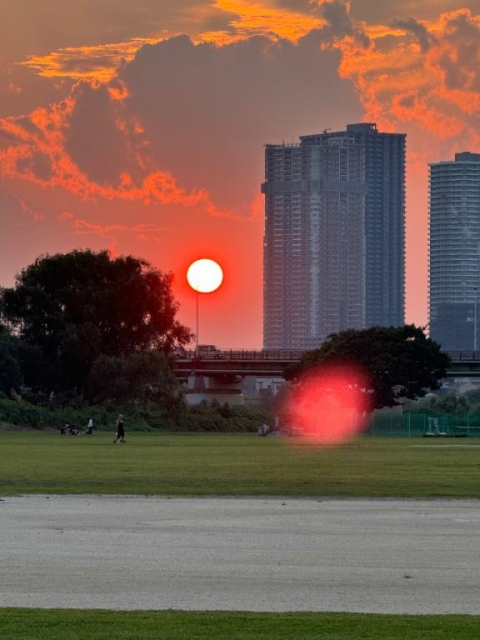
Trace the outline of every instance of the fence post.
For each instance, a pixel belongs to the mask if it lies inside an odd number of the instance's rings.
[[[412,437],[411,436],[411,414],[409,411],[408,416],[408,438]]]

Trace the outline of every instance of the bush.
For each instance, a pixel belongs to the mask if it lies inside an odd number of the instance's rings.
[[[266,412],[262,411],[261,409],[242,406],[223,404],[213,401],[209,403],[203,401],[197,405],[188,406],[185,420],[181,427],[185,430],[195,432],[219,432],[252,433],[257,431],[261,424],[267,420]]]
[[[66,423],[81,430],[85,429],[90,416],[94,419],[95,430],[113,430],[119,413],[124,413],[128,431],[174,431],[252,433],[256,432],[262,423],[268,421],[267,412],[258,407],[234,406],[213,401],[209,403],[204,401],[198,405],[185,407],[178,419],[174,419],[163,407],[156,404],[138,407],[131,403],[121,405],[112,403],[90,407],[83,403],[79,407],[75,401],[72,407],[64,403],[64,399],[46,403],[43,397],[38,405],[26,400],[14,401],[0,397],[0,422],[6,422],[18,427],[40,429],[59,429]]]
[[[100,430],[113,429],[119,412],[118,410],[108,412],[101,408],[88,408],[78,409],[74,407],[65,406],[60,408],[53,409],[23,400],[19,402],[0,398],[0,421],[24,428],[45,429],[59,429],[66,423],[81,430],[85,429],[90,416],[94,421],[95,429]],[[131,423],[131,428],[148,428],[148,425],[138,417]]]

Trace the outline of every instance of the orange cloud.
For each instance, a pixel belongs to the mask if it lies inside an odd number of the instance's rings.
[[[277,7],[274,2],[267,0],[255,2],[248,0],[216,0],[214,6],[227,12],[238,16],[230,21],[230,26],[234,29],[236,36],[265,35],[274,34],[279,37],[295,41],[312,30],[322,25],[323,21],[316,16]],[[210,40],[213,35],[209,33]]]
[[[200,24],[216,13],[233,17],[229,22],[230,30],[206,31],[194,38],[194,42],[211,42],[221,46],[255,35],[271,35],[295,41],[325,23],[320,18],[300,12],[276,7],[272,0],[263,0],[259,2],[248,0],[216,0],[212,6],[191,7],[184,19],[185,23],[196,21]],[[122,42],[107,43],[95,46],[65,47],[44,55],[32,55],[19,64],[33,70],[42,77],[109,82],[114,78],[119,67],[125,62],[132,60],[139,49],[146,44],[154,44],[175,34],[170,33],[158,38],[131,38]]]
[[[316,30],[316,47],[341,52],[340,75],[354,84],[365,111],[365,120],[376,121],[382,130],[406,130],[418,134],[416,153],[428,138],[428,148],[434,148],[430,142],[441,142],[443,152],[464,143],[465,148],[480,144],[480,135],[475,120],[480,109],[480,18],[467,9],[443,14],[434,22],[421,22],[413,19],[397,20],[390,25],[355,24],[350,17],[350,3],[337,0],[320,3],[310,13],[279,7],[273,0],[216,0],[214,8],[234,16],[230,20],[231,31],[209,31],[202,35],[203,40],[211,40],[217,52],[233,40],[248,40],[254,34],[270,34],[258,46],[267,60],[275,55],[275,46],[293,50],[301,47],[301,36]],[[178,165],[173,173],[168,170],[168,156],[157,166],[150,160],[148,132],[143,123],[123,106],[132,99],[130,82],[111,76],[121,61],[131,59],[141,45],[152,41],[143,38],[113,45],[63,49],[42,58],[31,58],[25,64],[35,68],[41,75],[83,77],[89,80],[80,82],[65,101],[33,112],[30,116],[0,120],[0,169],[4,177],[29,180],[44,187],[60,187],[86,200],[98,199],[137,201],[148,205],[177,205],[201,209],[211,215],[245,219],[231,210],[217,207],[207,188],[184,189],[174,174],[182,175]],[[115,150],[121,146],[125,165],[101,178],[74,153],[79,146],[85,148],[83,131],[95,138],[97,131],[83,115],[78,105],[90,86],[90,94],[104,93],[104,107],[116,146],[103,163],[103,156],[97,165],[109,166],[118,160]],[[70,139],[79,127],[75,123],[84,117],[76,148]],[[261,206],[255,201],[248,217],[258,216]],[[176,120],[177,111],[165,112],[167,97],[161,94],[165,113]],[[196,57],[195,46],[190,43],[188,65]],[[156,49],[148,46],[139,55],[147,55]],[[103,121],[97,120],[98,135],[102,135]],[[97,111],[88,105],[88,115]]]
[[[77,218],[70,212],[63,212],[56,218],[62,222],[67,222],[71,224],[76,234],[80,235],[91,234],[98,235],[102,237],[112,237],[111,233],[125,232],[130,234],[134,234],[138,237],[151,237],[151,234],[160,232],[164,229],[161,225],[157,225],[152,223],[139,223],[135,225],[122,225],[118,224],[102,225],[98,223],[89,222],[83,219]]]
[[[92,222],[76,217],[71,212],[63,212],[56,217],[59,221],[70,225],[74,234],[80,236],[88,235],[97,236],[108,241],[110,255],[117,255],[119,238],[121,234],[127,234],[128,237],[134,236],[138,241],[150,241],[159,239],[157,235],[165,229],[160,225],[149,223],[140,223],[133,225],[127,225],[115,224],[103,225],[99,223]]]
[[[60,78],[65,77],[80,80],[93,80],[108,82],[114,77],[121,64],[132,59],[140,48],[146,44],[158,42],[158,39],[146,38],[133,38],[124,42],[103,44],[96,46],[74,47],[63,48],[45,55],[30,55],[27,60],[18,64],[34,70],[41,76],[53,78]]]
[[[480,16],[475,16],[467,8],[441,15],[437,21],[429,23],[420,23],[412,19],[403,22],[397,21],[392,29],[369,29],[368,33],[375,45],[369,49],[363,49],[350,40],[344,40],[334,45],[342,51],[341,75],[355,83],[365,109],[365,120],[375,121],[384,129],[403,130],[407,124],[415,126],[423,136],[428,134],[437,140],[451,143],[452,148],[460,144],[480,147],[480,135],[473,116],[480,110],[480,81],[478,69],[480,64]]]
[[[142,135],[143,128],[135,121],[133,128],[122,117],[121,111],[117,112],[114,125],[124,138],[125,147],[131,150],[136,172],[139,177],[134,177],[127,169],[121,172],[117,181],[109,183],[93,179],[80,169],[67,150],[67,141],[82,85],[75,87],[69,98],[48,108],[37,109],[28,116],[0,119],[0,173],[3,179],[16,179],[28,181],[45,188],[60,188],[85,200],[97,201],[102,199],[141,202],[146,205],[175,205],[200,209],[213,216],[227,217],[241,220],[246,218],[228,209],[222,209],[215,204],[207,190],[201,188],[188,191],[181,187],[170,171],[148,168],[149,161],[142,155],[142,142],[135,147],[135,140],[130,140],[129,136]],[[77,232],[83,227],[77,224]],[[114,99],[110,104],[115,105]]]

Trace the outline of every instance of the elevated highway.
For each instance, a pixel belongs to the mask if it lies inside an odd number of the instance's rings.
[[[299,361],[303,352],[295,350],[219,350],[198,356],[195,350],[184,352],[177,356],[175,366],[175,372],[178,377],[184,378],[193,374],[216,377],[242,376],[273,377],[282,377],[284,371],[287,366]],[[480,351],[456,351],[448,353],[451,359],[451,365],[447,372],[447,378],[480,377]]]

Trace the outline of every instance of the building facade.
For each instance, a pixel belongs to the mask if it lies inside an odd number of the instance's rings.
[[[429,266],[429,308],[430,336],[439,342],[445,350],[480,350],[480,314],[477,321],[477,315],[480,290],[480,154],[465,152],[455,154],[455,160],[430,164],[429,197],[429,243],[430,247]]]
[[[264,273],[264,347],[307,350],[319,347],[329,334],[348,328],[365,328],[371,326],[398,326],[404,323],[404,229],[405,207],[405,135],[380,133],[374,124],[355,124],[340,132],[325,131],[321,134],[301,137],[298,145],[267,145],[265,153],[265,181],[261,188],[265,198]]]

